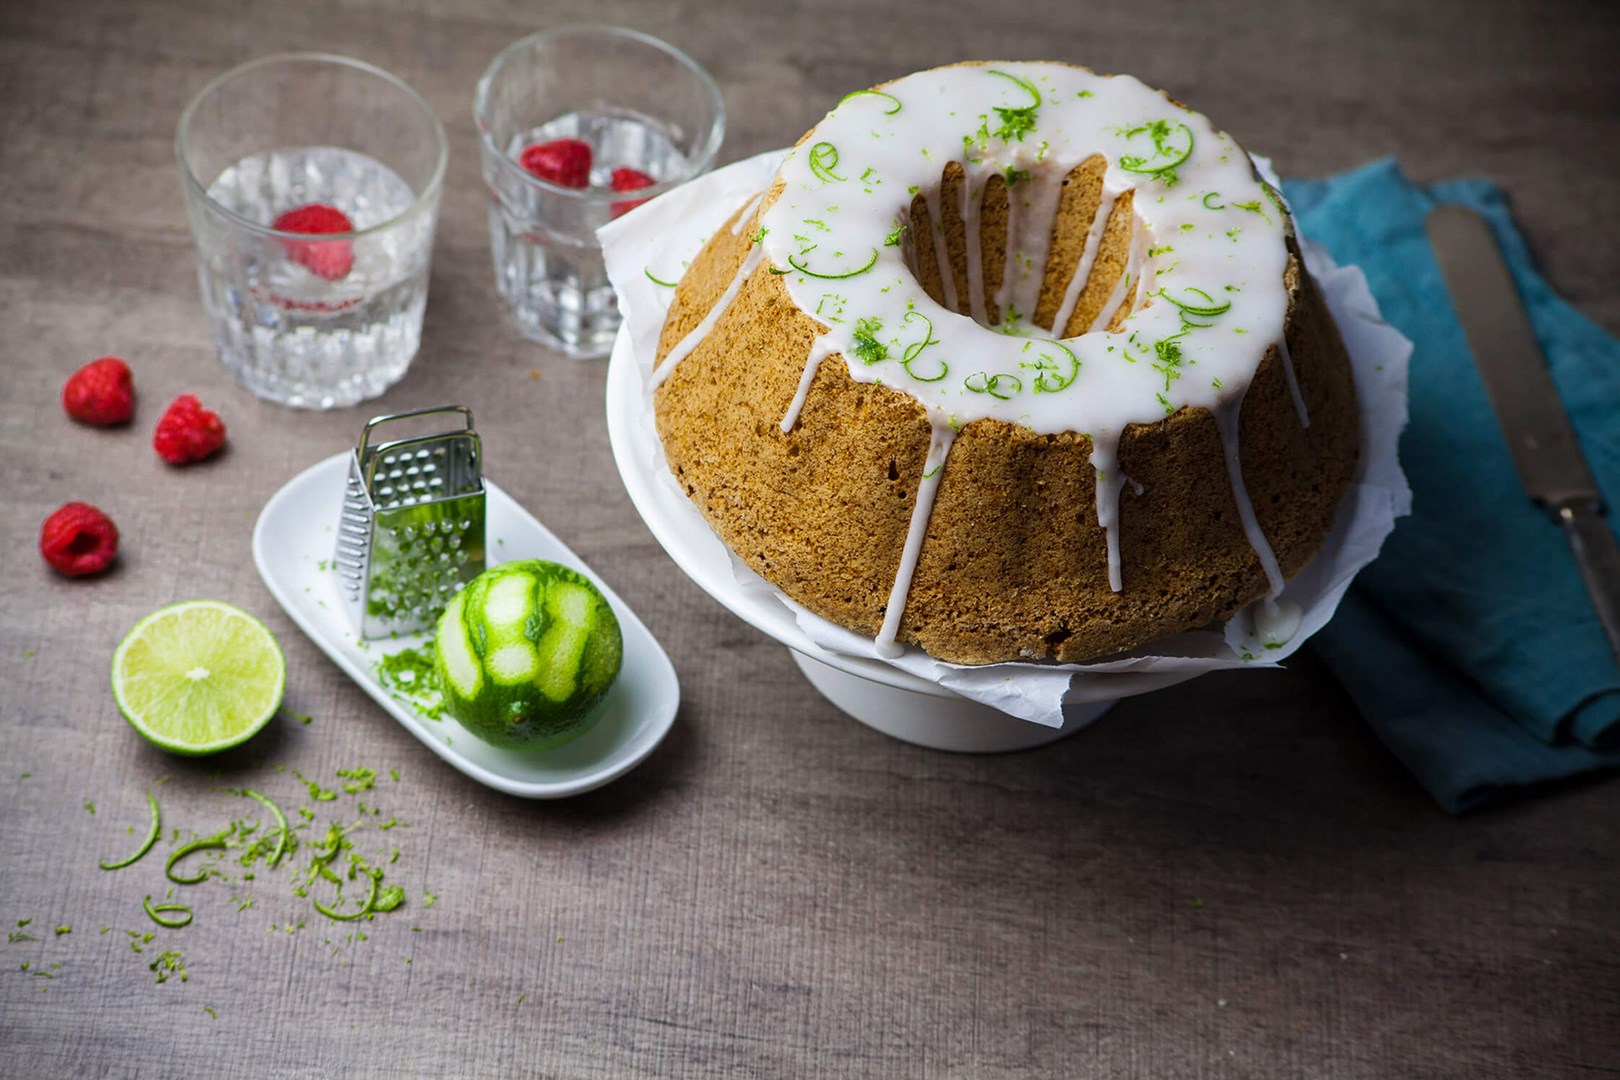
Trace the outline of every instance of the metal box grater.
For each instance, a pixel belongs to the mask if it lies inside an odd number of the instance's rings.
[[[351,460],[339,525],[334,563],[343,599],[357,633],[364,639],[431,630],[449,599],[485,569],[485,490],[481,469],[481,445],[470,410],[461,406],[442,406],[372,418],[367,424]],[[378,430],[402,420],[453,414],[463,421],[461,429],[381,441]]]

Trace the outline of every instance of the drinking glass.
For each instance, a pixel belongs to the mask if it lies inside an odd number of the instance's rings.
[[[644,201],[708,169],[724,137],[724,106],[714,81],[696,62],[669,44],[629,29],[581,24],[542,32],[516,42],[499,54],[478,83],[474,108],[490,205],[491,246],[497,287],[521,334],[578,360],[607,355],[621,319],[607,278],[595,229]],[[548,179],[519,164],[526,150],[556,140],[580,140],[589,147],[589,173],[582,187]]]
[[[265,57],[224,73],[204,88],[182,113],[176,141],[191,228],[196,240],[203,305],[220,358],[240,383],[260,397],[292,406],[323,409],[375,398],[403,376],[418,350],[428,283],[430,253],[447,154],[443,129],[429,105],[397,77],[363,62],[333,55],[301,53]]]

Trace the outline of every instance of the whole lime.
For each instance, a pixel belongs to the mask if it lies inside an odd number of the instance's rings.
[[[621,669],[623,644],[619,624],[607,600],[589,579],[569,568],[543,560],[518,560],[487,569],[451,600],[437,626],[435,667],[446,710],[471,733],[498,747],[536,751],[559,747],[585,734],[600,716],[596,708]]]

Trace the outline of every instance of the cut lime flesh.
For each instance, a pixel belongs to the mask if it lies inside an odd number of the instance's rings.
[[[111,685],[120,711],[137,731],[158,747],[178,754],[203,755],[239,745],[261,729],[280,707],[285,688],[285,662],[279,646],[265,625],[247,613],[219,601],[199,600],[170,605],[144,617],[114,651]]]

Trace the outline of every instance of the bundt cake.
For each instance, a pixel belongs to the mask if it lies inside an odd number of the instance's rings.
[[[714,234],[678,283],[652,374],[657,427],[673,475],[733,552],[797,603],[896,652],[909,643],[946,662],[1090,661],[1214,621],[1280,589],[1320,547],[1356,469],[1359,423],[1351,367],[1337,329],[1300,257],[1288,211],[1239,146],[1204,117],[1134,79],[1058,63],[970,63],[922,72],[847,96],[791,150],[772,182]]]

